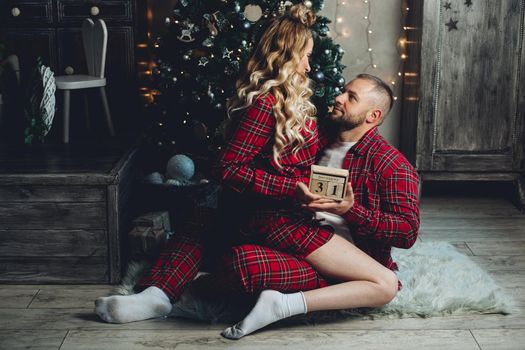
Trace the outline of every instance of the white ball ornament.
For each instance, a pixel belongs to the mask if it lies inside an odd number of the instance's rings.
[[[304,4],[306,7],[311,8],[312,6],[312,2],[308,0],[304,2]]]
[[[251,22],[256,22],[262,17],[263,13],[261,7],[257,5],[252,5],[250,4],[246,6],[244,10],[244,14],[247,20]]]
[[[181,154],[177,154],[169,159],[166,168],[167,177],[171,179],[182,181],[187,181],[191,179],[194,175],[195,169],[194,163],[192,159],[186,156]]]

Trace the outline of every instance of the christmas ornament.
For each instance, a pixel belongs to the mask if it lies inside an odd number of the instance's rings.
[[[195,26],[195,24],[188,21],[183,22],[184,27],[181,31],[181,35],[177,37],[179,40],[185,42],[192,42],[196,39],[192,37],[192,36]]]
[[[221,11],[217,11],[212,14],[212,19],[214,23],[219,29],[221,31],[223,31],[229,23],[228,22],[228,21],[224,15]]]
[[[204,57],[201,57],[199,60],[199,61],[198,65],[201,66],[206,66],[209,62],[208,58]]]
[[[337,82],[338,82],[339,86],[344,86],[345,82],[345,79],[342,77],[340,77]]]
[[[210,14],[204,14],[203,16],[205,20],[206,25],[209,31],[210,31],[210,35],[214,36],[214,37],[218,35],[219,34],[219,30],[218,29],[212,21]]]
[[[324,80],[324,76],[325,77],[323,72],[321,71],[319,71],[314,74],[315,79],[320,82]]]
[[[205,39],[202,43],[203,45],[204,46],[209,48],[214,46],[213,40],[210,38]]]
[[[54,74],[49,67],[42,65],[40,68],[40,73],[42,78],[43,90],[42,99],[40,103],[40,109],[43,122],[46,127],[43,131],[43,136],[47,135],[47,134],[51,128],[55,112],[55,94],[56,88]]]
[[[166,26],[169,26],[171,23],[171,19],[168,17],[166,17],[164,22]]]
[[[311,8],[312,6],[312,2],[308,0],[304,2],[304,4],[306,7]]]
[[[223,54],[222,58],[226,58],[230,59],[233,52],[232,50],[228,50],[227,48],[223,48]]]
[[[166,169],[166,174],[169,179],[174,179],[180,181],[187,181],[189,180],[194,176],[195,168],[193,160],[187,156],[182,154],[177,154],[170,158],[167,164]]]
[[[263,13],[261,7],[258,5],[247,5],[244,10],[244,14],[247,20],[251,22],[257,22],[261,18]]]

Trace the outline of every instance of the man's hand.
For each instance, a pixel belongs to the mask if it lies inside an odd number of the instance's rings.
[[[314,201],[322,199],[322,197],[318,195],[316,195],[310,192],[309,189],[306,184],[299,182],[298,182],[296,186],[295,191],[296,198],[300,203],[304,204],[308,204]]]
[[[354,203],[354,196],[352,188],[350,182],[347,185],[347,189],[345,198],[341,201],[337,201],[330,199],[320,197],[309,202],[306,202],[303,206],[314,211],[324,211],[335,214],[341,216],[353,207]]]

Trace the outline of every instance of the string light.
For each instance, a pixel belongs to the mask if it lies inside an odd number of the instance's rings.
[[[373,51],[371,43],[371,38],[370,34],[372,34],[371,25],[372,25],[370,17],[371,15],[371,2],[368,0],[363,0],[363,2],[366,6],[366,9],[367,13],[364,17],[364,18],[367,22],[366,29],[366,39],[368,50],[367,49],[370,62],[368,66],[364,69],[366,70],[369,67],[376,68],[379,66],[375,63],[374,58],[372,52]]]
[[[336,0],[335,19],[334,30],[335,34],[333,37],[333,39],[340,37],[346,38],[350,36],[350,31],[347,26],[344,26],[344,17],[340,15],[342,8],[347,6],[347,4],[348,4],[346,0]]]
[[[398,34],[398,38],[396,41],[396,48],[399,58],[398,69],[385,80],[390,82],[395,95],[402,84],[398,83],[407,76],[402,74],[402,69],[403,63],[408,57],[406,53],[406,46],[413,43],[406,41],[406,31],[416,29],[412,27],[402,26]],[[375,53],[373,43],[373,37],[372,20],[373,16],[372,9],[372,0],[361,0],[364,8],[364,13],[361,15],[366,24],[365,33],[366,45],[366,50],[369,59],[368,64],[364,69],[365,72],[370,68],[375,70],[380,68],[378,63],[375,58]],[[334,19],[334,40],[340,37],[347,38],[350,34],[350,30],[345,24],[345,18],[342,14],[350,11],[343,12],[349,1],[349,0],[336,0]],[[404,0],[400,0],[401,5],[400,8],[403,18],[410,9]],[[397,100],[397,95],[394,99]]]

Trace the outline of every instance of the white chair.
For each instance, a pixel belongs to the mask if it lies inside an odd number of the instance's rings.
[[[100,92],[103,106],[109,131],[111,136],[115,135],[111,118],[109,107],[105,90],[106,82],[104,75],[108,34],[106,26],[104,21],[100,19],[93,20],[88,18],[84,20],[82,27],[82,36],[86,60],[88,71],[88,75],[73,75],[59,76],[55,77],[56,81],[56,88],[64,91],[63,98],[63,143],[69,143],[70,107],[70,91],[73,90],[93,88],[98,88]]]

